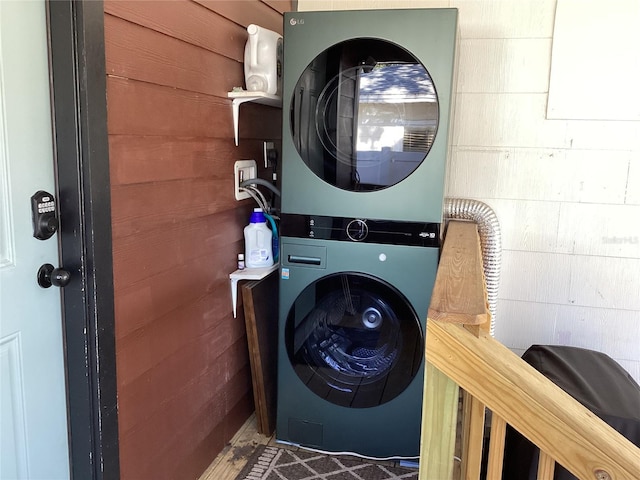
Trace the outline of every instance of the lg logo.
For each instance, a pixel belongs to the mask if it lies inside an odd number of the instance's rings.
[[[301,19],[291,18],[289,23],[292,26],[298,25],[296,24],[303,25],[304,23],[304,19],[300,18]]]

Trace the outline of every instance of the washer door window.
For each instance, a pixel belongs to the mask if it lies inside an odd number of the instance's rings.
[[[296,85],[291,102],[291,122],[292,138],[303,161],[322,180],[339,188],[350,191],[375,191],[394,185],[409,176],[425,159],[435,138],[438,120],[438,100],[432,79],[424,66],[408,51],[392,43],[380,39],[360,38],[343,42],[324,51],[305,69]]]
[[[355,408],[373,407],[392,400],[405,390],[419,370],[422,361],[424,344],[422,329],[417,315],[404,296],[390,285],[376,278],[356,273],[344,273],[325,277],[308,286],[298,297],[289,312],[285,331],[288,356],[297,375],[314,393],[334,404]]]

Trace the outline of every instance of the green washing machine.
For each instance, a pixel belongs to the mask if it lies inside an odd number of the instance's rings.
[[[286,13],[284,18],[283,103],[278,374],[276,440],[329,452],[348,452],[373,458],[416,458],[419,454],[423,386],[425,321],[438,263],[445,169],[448,154],[456,53],[457,9],[404,9]]]
[[[283,229],[291,236],[281,238],[280,300],[278,362],[278,388],[276,439],[282,442],[334,453],[345,452],[372,458],[416,458],[419,453],[424,364],[425,324],[439,256],[438,224],[380,221],[363,223],[359,219],[302,215],[285,215],[282,220]]]
[[[296,12],[285,13],[284,20],[282,170],[282,212],[289,213],[441,223],[443,202],[443,188],[451,122],[457,30],[457,8],[352,11]]]

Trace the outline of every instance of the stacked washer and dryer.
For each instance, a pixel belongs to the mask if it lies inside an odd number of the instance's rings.
[[[282,169],[277,427],[276,440],[330,452],[348,452],[375,458],[415,458],[419,453],[426,316],[438,263],[443,205],[443,189],[451,112],[457,27],[457,9],[411,9],[319,12],[293,12],[285,14],[284,45]]]

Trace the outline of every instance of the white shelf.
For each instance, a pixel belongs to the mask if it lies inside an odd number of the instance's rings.
[[[258,92],[242,90],[237,91],[232,91],[227,93],[228,98],[232,98],[233,118],[234,128],[235,144],[237,147],[239,142],[238,135],[239,108],[242,103],[249,102],[253,102],[275,107],[281,107],[282,103],[281,97],[277,95],[269,94],[265,92]]]
[[[233,311],[234,318],[237,318],[237,283],[242,280],[260,280],[268,276],[269,274],[278,269],[279,265],[277,263],[269,267],[253,268],[246,268],[241,270],[237,270],[231,273],[229,276],[231,284],[231,288]]]
[[[228,92],[227,96],[235,100],[242,100],[242,102],[251,101],[264,104],[271,106],[280,107],[282,103],[282,100],[280,96],[266,93],[267,92],[261,92],[241,90],[242,91],[234,91]]]

